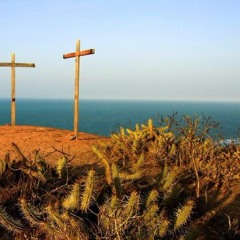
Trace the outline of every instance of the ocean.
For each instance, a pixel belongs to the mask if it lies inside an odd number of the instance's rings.
[[[100,100],[80,100],[79,131],[91,133],[106,136],[110,136],[111,133],[118,131],[120,126],[125,127],[134,127],[136,123],[144,123],[151,117],[156,123],[160,116],[172,115],[174,112],[178,112],[178,116],[186,115],[191,116],[202,116],[202,114],[221,124],[217,131],[226,139],[238,139],[240,134],[240,103],[228,102],[201,102],[167,101],[154,101]],[[16,125],[30,125],[43,126],[73,130],[73,100],[29,100],[19,99],[16,103]],[[0,125],[4,125],[10,123],[10,100],[4,99],[0,99]]]

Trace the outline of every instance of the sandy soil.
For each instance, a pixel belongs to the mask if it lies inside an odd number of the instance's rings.
[[[66,154],[69,159],[72,159],[71,163],[75,165],[90,164],[96,162],[96,156],[92,153],[91,148],[92,144],[96,144],[100,141],[107,141],[108,138],[86,133],[79,133],[78,139],[71,140],[74,135],[72,131],[52,128],[31,126],[0,126],[0,159],[4,159],[7,152],[8,154],[9,152],[11,160],[16,159],[16,154],[12,147],[12,143],[15,143],[26,157],[29,159],[34,160],[36,156],[36,150],[42,156],[50,163],[53,163],[61,157],[62,153]]]

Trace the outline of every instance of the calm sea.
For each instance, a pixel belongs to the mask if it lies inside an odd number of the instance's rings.
[[[190,102],[168,101],[128,101],[94,100],[80,100],[80,120],[79,127],[80,131],[108,136],[113,132],[118,130],[119,126],[128,127],[135,126],[135,123],[144,123],[150,118],[157,120],[159,116],[165,116],[170,115],[175,112],[178,112],[179,116],[183,115],[198,116],[203,114],[206,116],[211,116],[212,119],[220,123],[219,133],[223,135],[225,139],[235,139],[239,138],[240,119],[240,103],[216,102]],[[30,125],[45,126],[66,129],[73,129],[73,101],[69,100],[17,100],[17,106],[16,121],[18,125]],[[0,125],[10,123],[10,100],[0,100]]]

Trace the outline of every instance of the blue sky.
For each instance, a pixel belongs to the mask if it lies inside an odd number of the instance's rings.
[[[11,53],[16,52],[16,62],[32,62],[36,63],[36,68],[16,68],[16,98],[73,98],[74,80],[74,59],[63,59],[62,54],[75,51],[75,44],[77,39],[81,39],[81,49],[95,48],[97,52],[93,55],[81,57],[81,67],[80,98],[123,99],[148,99],[155,100],[159,99],[186,100],[213,100],[240,101],[240,1],[236,0],[140,0],[136,1],[123,0],[119,1],[101,0],[37,0],[13,0],[9,1],[1,1],[0,6],[1,25],[0,34],[0,62],[8,62],[11,58]],[[0,68],[0,98],[10,98],[10,68]]]

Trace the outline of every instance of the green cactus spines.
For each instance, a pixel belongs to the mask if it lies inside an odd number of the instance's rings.
[[[140,197],[138,193],[134,191],[135,192],[132,192],[127,202],[123,213],[123,217],[127,217],[128,218],[134,216],[136,213],[137,215],[138,208],[139,210]]]
[[[118,170],[117,165],[114,163],[112,163],[112,177],[114,185],[114,192],[118,198],[121,198],[122,192],[121,181]]]
[[[111,135],[111,139],[114,140],[118,140],[119,138],[119,136],[118,135],[114,133],[114,134]]]
[[[81,210],[86,211],[89,207],[91,203],[91,201],[93,197],[92,195],[93,195],[95,179],[95,172],[94,170],[90,170],[88,173],[87,178],[85,182],[84,191],[82,195],[81,203],[80,208]]]
[[[157,128],[158,132],[162,134],[170,128],[167,126],[163,126],[165,127],[159,127]]]
[[[135,140],[138,141],[143,137],[143,132],[139,131],[137,132],[132,132],[132,134]]]
[[[110,184],[111,186],[112,180],[111,173],[109,164],[108,163],[106,159],[101,159],[101,161],[105,168],[105,174],[106,180],[109,186]]]
[[[158,234],[161,238],[162,237],[166,236],[169,230],[170,222],[167,218],[165,218],[161,220],[158,227]]]
[[[102,154],[97,147],[93,145],[92,147],[92,151],[96,154],[99,159],[100,160],[104,158]]]
[[[62,205],[65,209],[69,210],[73,210],[79,208],[80,192],[80,187],[79,183],[74,183],[72,187],[72,189],[69,195],[63,200]]]
[[[51,227],[54,227],[55,226],[55,222],[59,228],[64,228],[64,221],[58,211],[55,210],[51,204],[49,204],[45,209],[49,217],[50,220],[50,224],[52,221]]]
[[[168,133],[164,133],[164,137],[168,139],[170,139],[174,138],[174,136],[173,132],[166,132]]]
[[[132,151],[133,155],[135,155],[137,151],[138,141],[135,139],[134,138],[132,145]]]
[[[61,215],[60,217],[64,222],[67,228],[67,224],[69,223],[71,227],[76,229],[77,228],[79,227],[79,221],[78,223],[77,219],[75,219],[73,215],[70,215],[68,211],[64,211]]]
[[[0,158],[0,175],[2,175],[6,170],[7,164],[5,160],[1,160]]]
[[[95,154],[96,154],[103,165],[105,169],[105,174],[106,180],[109,186],[110,184],[111,186],[112,180],[112,179],[110,167],[108,161],[103,157],[102,153],[98,150],[96,146],[92,146],[92,149]]]
[[[176,213],[176,217],[174,221],[174,230],[176,230],[178,229],[185,224],[189,219],[195,204],[195,203],[192,199],[188,199],[185,204],[181,207],[177,209]]]
[[[167,163],[165,163],[163,169],[162,167],[162,171],[159,176],[159,181],[161,181],[167,178],[167,177],[169,173],[169,167]]]
[[[156,221],[154,221],[158,211],[159,209],[158,205],[156,204],[154,204],[150,206],[144,211],[143,218],[144,221],[147,226],[152,225],[153,221],[155,226],[156,225]],[[153,225],[152,227],[154,227]]]
[[[175,169],[172,169],[166,177],[164,177],[163,182],[164,182],[162,186],[162,188],[164,191],[168,191],[169,187],[170,189],[176,181],[176,179],[178,175],[178,173],[177,168],[173,168]]]
[[[126,129],[126,132],[130,135],[131,133],[132,135],[134,131],[130,130],[132,129]]]
[[[177,152],[177,149],[175,144],[172,144],[170,151],[170,155],[175,156]]]
[[[113,195],[111,198],[110,204],[110,208],[112,209],[116,209],[119,205],[119,198],[117,196]]]
[[[23,196],[19,201],[20,209],[22,213],[27,220],[31,225],[38,225],[42,223],[43,221],[41,215],[36,213],[27,202],[25,198]]]
[[[64,156],[57,161],[56,170],[57,173],[59,178],[63,178],[64,175],[66,171],[67,167],[67,160]]]
[[[143,163],[145,158],[144,153],[142,153],[139,158],[137,162],[135,163],[131,169],[134,174],[135,172],[136,174],[137,170],[138,172]]]
[[[153,123],[152,119],[149,119],[148,122],[149,133],[151,137],[153,134]]]
[[[164,148],[165,144],[165,138],[164,137],[160,135],[161,136],[157,136],[156,138],[157,140],[157,146],[160,148]]]
[[[121,218],[122,211],[120,206],[120,202],[116,195],[113,195],[101,208],[100,222],[104,229],[108,231],[112,231],[113,228],[114,230],[114,223],[113,219],[117,218],[119,221]]]
[[[122,180],[123,181],[134,181],[140,179],[142,176],[142,172],[140,171],[137,172],[132,174],[129,174],[124,172],[120,173],[120,177]]]
[[[120,133],[123,140],[125,137],[125,129],[121,127],[120,129]]]
[[[151,205],[156,203],[158,200],[159,195],[158,191],[154,189],[154,190],[151,191],[148,196],[146,203],[146,208],[150,207]]]

